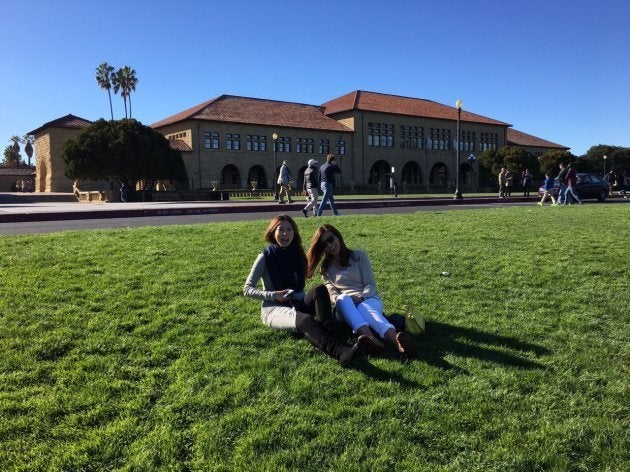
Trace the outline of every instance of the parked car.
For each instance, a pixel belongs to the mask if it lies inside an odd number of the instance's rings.
[[[597,175],[588,173],[577,173],[577,179],[576,192],[580,200],[585,199],[596,199],[601,202],[605,201],[609,193],[609,187],[607,182]],[[559,186],[559,181],[555,178],[553,192],[554,196],[558,196]],[[544,192],[544,187],[542,186],[538,189],[539,196],[542,196]]]

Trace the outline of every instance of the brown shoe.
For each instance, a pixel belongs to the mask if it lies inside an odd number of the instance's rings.
[[[414,339],[409,333],[403,332],[399,332],[396,336],[396,341],[399,352],[408,356],[411,357],[415,356],[417,354],[417,350]]]
[[[386,349],[383,343],[373,336],[367,335],[360,335],[358,338],[358,343],[364,351],[368,354],[379,354],[381,353]]]

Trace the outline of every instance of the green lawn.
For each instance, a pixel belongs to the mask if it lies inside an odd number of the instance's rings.
[[[260,321],[258,302],[242,297],[242,286],[254,258],[263,247],[262,234],[268,221],[57,233],[49,235],[0,237],[0,470],[257,471],[307,470],[370,471],[618,471],[630,469],[630,365],[628,253],[630,208],[627,204],[589,205],[565,207],[524,207],[298,220],[305,245],[319,222],[332,221],[344,234],[349,245],[369,251],[388,312],[411,302],[427,317],[427,333],[419,337],[419,358],[405,365],[394,354],[362,360],[354,370],[345,370],[301,339],[265,328]]]

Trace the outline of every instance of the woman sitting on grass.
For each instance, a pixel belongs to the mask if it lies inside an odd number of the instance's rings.
[[[397,333],[394,327],[383,315],[383,303],[377,292],[376,282],[369,258],[364,251],[348,249],[339,231],[333,225],[325,224],[316,231],[307,254],[307,277],[312,277],[316,268],[322,259],[320,270],[331,298],[336,305],[337,310],[346,322],[359,337],[359,342],[373,353],[384,352],[385,346],[381,339],[389,343],[401,354],[413,356],[417,353],[413,338],[406,332]]]
[[[332,310],[329,296],[325,287],[321,285],[312,289],[308,293],[304,294],[306,265],[306,258],[297,227],[293,219],[285,214],[272,219],[264,234],[264,238],[269,244],[256,259],[246,280],[243,291],[245,296],[262,300],[261,317],[264,324],[273,329],[285,330],[302,333],[310,343],[330,356],[336,358],[343,367],[348,367],[357,353],[358,344],[350,347],[337,341],[319,322],[332,322]],[[262,278],[262,291],[257,287]]]

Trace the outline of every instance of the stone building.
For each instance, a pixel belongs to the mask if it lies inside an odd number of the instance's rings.
[[[455,187],[457,151],[459,145],[460,181],[463,188],[474,189],[478,187],[478,174],[472,167],[477,154],[489,149],[499,149],[507,144],[524,146],[532,153],[542,153],[549,149],[567,148],[512,129],[512,125],[462,109],[460,117],[460,141],[457,140],[457,108],[429,100],[363,91],[354,91],[318,106],[298,103],[225,95],[207,101],[150,125],[170,140],[171,147],[181,150],[188,175],[190,189],[206,189],[216,187],[223,189],[272,188],[279,167],[284,160],[299,185],[308,159],[314,159],[322,163],[328,153],[334,153],[342,170],[337,183],[342,188],[387,188],[392,177],[401,188],[416,191],[435,189],[439,191]],[[35,137],[37,172],[35,190],[39,192],[72,192],[72,182],[63,175],[61,144],[92,123],[71,114],[50,122],[31,132]]]
[[[91,121],[70,114],[49,122],[28,133],[35,136],[34,147],[35,147],[36,165],[35,192],[73,192],[73,181],[64,175],[64,164],[61,157],[62,145],[69,139],[73,138],[80,130],[89,126]]]

